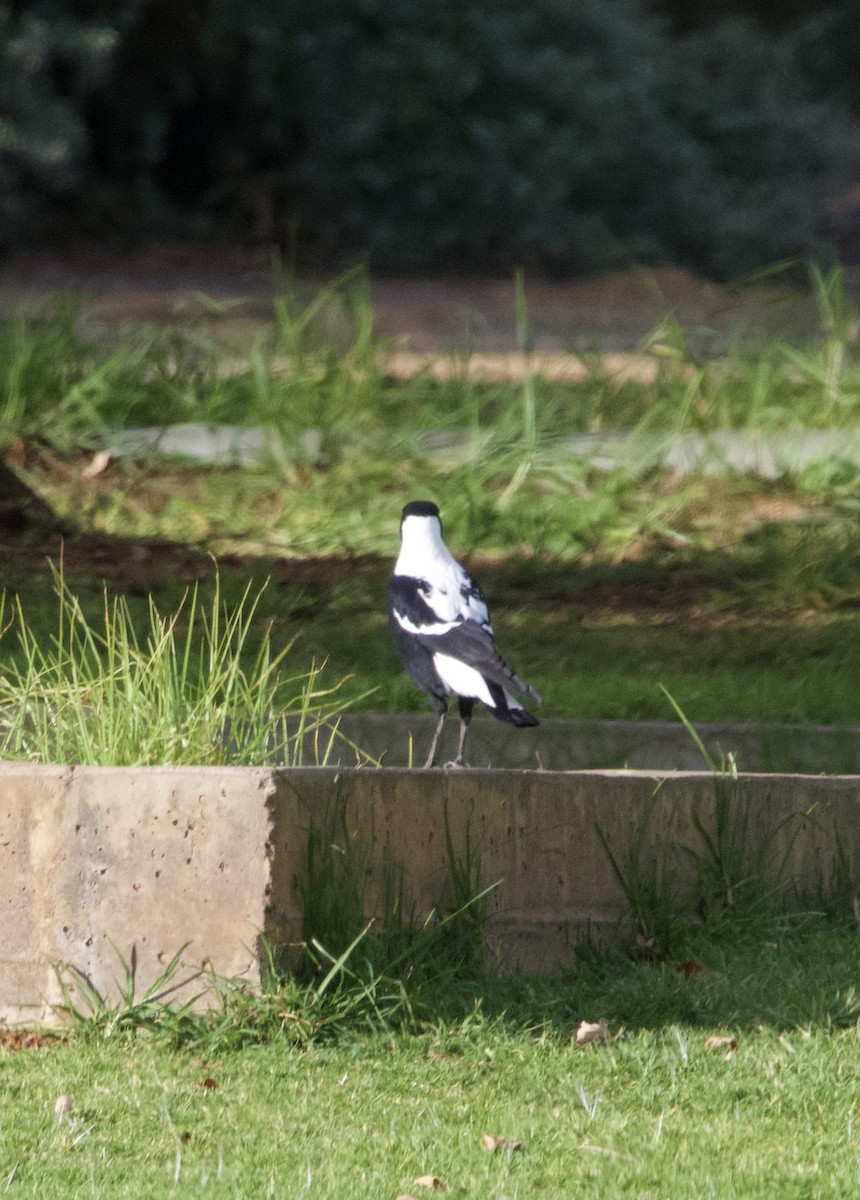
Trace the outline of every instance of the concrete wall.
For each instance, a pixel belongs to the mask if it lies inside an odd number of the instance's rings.
[[[471,724],[468,743],[469,765],[483,767],[563,771],[620,768],[651,771],[709,770],[691,734],[680,721],[580,721],[543,717],[538,727],[515,730],[485,715],[478,715]],[[846,774],[860,773],[860,728],[759,723],[696,723],[696,732],[716,765],[732,755],[739,771]],[[423,762],[437,718],[426,713],[384,714],[345,713],[338,724],[345,736],[387,767],[407,766],[411,747],[412,761]],[[439,761],[454,757],[459,722],[453,715],[446,723]],[[335,741],[330,762],[334,765],[355,766],[355,754],[346,743]],[[315,763],[313,743],[309,737],[304,761]]]
[[[294,882],[301,877],[306,831],[314,823],[347,851],[362,880],[367,914],[379,915],[387,865],[403,867],[406,896],[420,918],[445,899],[450,869],[446,823],[456,855],[465,858],[467,844],[479,859],[482,885],[500,884],[489,894],[489,944],[499,966],[542,971],[570,961],[572,946],[587,928],[614,927],[627,911],[624,896],[598,831],[602,831],[617,862],[623,863],[637,838],[660,850],[669,846],[701,849],[695,818],[714,829],[716,794],[714,778],[708,773],[682,773],[665,776],[647,772],[391,771],[344,771],[333,785],[331,772],[319,770],[281,773],[273,800],[273,865],[268,926],[271,938],[297,942],[301,932],[301,910]],[[761,845],[774,864],[785,862],[786,876],[811,889],[827,882],[832,870],[837,836],[845,849],[860,851],[860,777],[749,776],[737,780],[734,835],[752,852]],[[682,886],[685,866],[690,874],[692,857],[681,853],[671,861]],[[636,831],[645,812],[650,814],[647,832]]]
[[[652,813],[647,836],[655,847],[698,844],[693,817],[713,826],[716,787],[710,774],[633,772],[443,771],[205,768],[69,768],[0,764],[0,1021],[37,1020],[60,998],[52,962],[71,963],[107,993],[120,973],[111,941],[128,957],[135,948],[140,989],[148,985],[184,942],[183,962],[188,974],[210,964],[220,975],[258,977],[257,938],[262,930],[273,944],[288,946],[301,939],[302,907],[299,894],[310,828],[320,832],[324,844],[335,841],[359,883],[368,916],[378,911],[388,869],[401,869],[406,904],[419,917],[446,899],[450,873],[449,840],[456,856],[477,855],[483,885],[499,883],[489,895],[488,943],[498,965],[539,971],[570,961],[571,947],[586,925],[613,925],[626,911],[623,895],[597,831],[599,824],[619,861],[624,860],[644,811]],[[829,876],[837,838],[856,855],[860,846],[860,777],[741,776],[736,785],[738,830],[748,846],[767,845],[775,863],[785,858],[789,875],[811,888]]]
[[[153,981],[183,942],[191,941],[186,958],[190,969],[210,962],[223,974],[257,973],[256,940],[264,923],[268,872],[269,800],[276,788],[270,770],[73,768],[1,764],[0,777],[0,1021],[39,1020],[60,997],[52,962],[70,962],[104,993],[122,973],[109,940],[128,958],[135,947],[142,987]]]

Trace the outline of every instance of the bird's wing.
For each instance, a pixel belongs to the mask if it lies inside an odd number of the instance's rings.
[[[480,586],[464,569],[460,567],[461,573],[459,593],[460,597],[460,612],[466,620],[475,622],[492,635],[493,631],[489,615],[488,607]]]
[[[412,577],[395,575],[389,583],[389,602],[391,618],[406,632],[414,635],[425,632],[441,633],[451,628],[461,618],[456,612],[449,615],[439,611],[432,605],[433,590],[430,584],[425,580]]]
[[[443,628],[442,624],[417,631],[416,635],[420,643],[432,652],[447,655],[472,667],[488,680],[514,691],[538,704],[542,702],[540,694],[532,686],[515,674],[497,651],[492,636],[480,625],[472,621],[460,621]]]
[[[516,675],[499,654],[494,643],[490,625],[458,615],[451,620],[441,615],[432,607],[433,589],[427,581],[408,576],[394,575],[389,584],[390,619],[399,629],[412,636],[432,653],[448,655],[472,667],[488,680],[516,692],[538,704],[542,702],[539,693],[529,684]],[[474,585],[477,590],[474,599],[486,615],[486,606],[478,588]]]

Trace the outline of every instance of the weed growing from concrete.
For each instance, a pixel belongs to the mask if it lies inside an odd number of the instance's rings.
[[[105,1040],[132,1037],[140,1033],[160,1034],[177,1045],[184,1044],[198,1032],[201,1018],[194,1012],[194,1004],[208,988],[208,979],[199,987],[204,972],[199,970],[183,978],[178,978],[185,946],[180,947],[154,981],[139,994],[137,986],[137,954],[134,945],[127,959],[118,947],[112,943],[119,970],[115,983],[116,995],[112,996],[98,989],[88,976],[70,964],[58,963],[54,967],[62,999],[55,1012],[72,1032]],[[188,989],[191,984],[198,984],[198,990],[189,994]],[[184,999],[175,999],[180,992]]]
[[[371,855],[358,831],[352,829],[348,819],[348,798],[337,783],[326,812],[309,814],[304,869],[296,884],[302,904],[302,955],[294,966],[298,979],[316,980],[348,950],[351,970],[360,958],[364,963],[364,978],[409,979],[414,987],[457,972],[476,978],[483,972],[488,895],[496,884],[487,885],[482,881],[480,859],[471,839],[471,821],[467,820],[463,846],[457,846],[446,813],[444,817],[448,871],[437,901],[425,915],[406,910],[402,867],[388,855],[383,855],[375,899],[376,913],[368,920]]]
[[[712,936],[732,935],[742,928],[755,929],[809,910],[806,900],[792,895],[786,870],[794,840],[801,831],[801,812],[770,829],[755,829],[739,784],[735,761],[727,757],[717,764],[680,706],[666,689],[662,689],[711,770],[714,793],[713,810],[706,816],[695,812],[692,818],[698,841],[693,845],[660,842],[650,833],[660,789],[659,783],[637,822],[625,860],[620,861],[613,852],[608,834],[598,826],[598,834],[625,895],[636,930],[638,949],[656,958],[682,959],[698,936],[696,931],[706,926]],[[826,894],[843,897],[850,891],[854,862],[840,845]],[[790,825],[787,835],[781,826]]]
[[[683,901],[674,863],[673,847],[662,845],[648,835],[656,804],[653,796],[644,807],[633,833],[627,857],[622,862],[614,855],[607,833],[598,825],[597,832],[611,863],[614,872],[624,893],[636,931],[636,945],[649,955],[661,956],[675,951],[683,938],[690,921],[689,904]]]

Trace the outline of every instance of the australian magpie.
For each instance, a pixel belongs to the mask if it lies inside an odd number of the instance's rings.
[[[425,768],[433,767],[450,695],[458,696],[460,720],[459,745],[453,766],[462,766],[465,739],[475,702],[481,701],[496,718],[516,726],[535,726],[540,722],[520,705],[511,693],[516,693],[539,705],[542,699],[535,689],[515,674],[496,650],[487,605],[479,586],[451,554],[443,540],[440,514],[435,502],[414,500],[403,508],[401,522],[401,548],[389,586],[389,623],[407,675],[428,694],[439,715]]]

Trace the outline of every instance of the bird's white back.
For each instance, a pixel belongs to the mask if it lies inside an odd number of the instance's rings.
[[[403,520],[401,532],[401,547],[393,574],[424,580],[430,585],[430,592],[425,597],[429,606],[442,622],[461,620],[473,620],[489,629],[489,619],[486,604],[479,596],[467,594],[474,585],[469,575],[453,556],[445,544],[441,532],[441,523],[437,517],[412,515]]]

